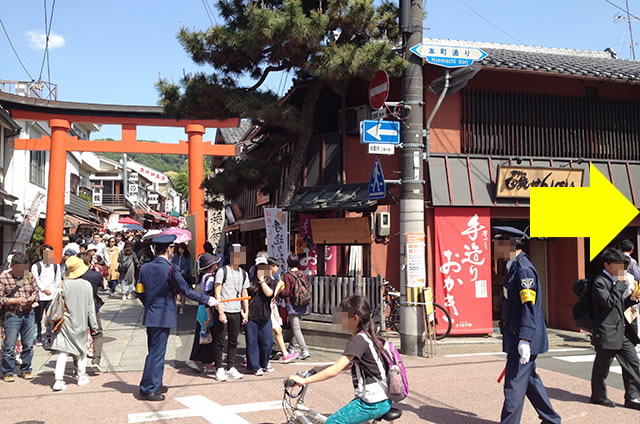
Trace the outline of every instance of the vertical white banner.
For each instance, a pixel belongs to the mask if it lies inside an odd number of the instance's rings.
[[[207,239],[212,245],[216,254],[222,253],[224,246],[224,235],[225,213],[224,208],[214,209],[216,208],[208,208],[207,213],[208,226],[207,227],[208,230]]]
[[[41,211],[42,211],[45,205],[46,196],[42,192],[38,192],[35,197],[30,208],[21,225],[16,239],[16,243],[28,243],[31,239],[33,233],[39,219]]]
[[[280,271],[283,273],[288,270],[287,261],[289,250],[288,212],[280,208],[264,208],[265,224],[267,239],[267,249],[269,256],[277,259],[280,263]]]

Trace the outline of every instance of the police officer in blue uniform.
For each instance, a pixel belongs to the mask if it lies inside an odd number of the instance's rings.
[[[147,329],[148,354],[146,358],[144,370],[140,384],[139,400],[156,401],[161,401],[165,399],[164,393],[168,390],[162,383],[166,350],[168,337],[171,329],[177,327],[176,308],[176,294],[180,293],[192,300],[213,307],[217,305],[216,299],[205,294],[193,291],[182,277],[178,268],[171,265],[170,259],[173,255],[176,236],[172,235],[157,236],[152,241],[155,247],[156,257],[150,262],[144,264],[140,270],[140,279],[144,289],[144,311],[143,324]]]
[[[540,296],[540,282],[535,268],[523,251],[524,244],[521,238],[523,232],[512,227],[494,227],[494,253],[496,257],[510,261],[503,289],[503,309],[501,325],[503,337],[503,350],[507,355],[504,391],[505,398],[501,415],[501,423],[520,423],[525,397],[528,397],[543,423],[561,423],[561,418],[553,408],[540,377],[536,372],[535,360],[538,354],[548,352],[548,339],[542,309],[542,300]]]

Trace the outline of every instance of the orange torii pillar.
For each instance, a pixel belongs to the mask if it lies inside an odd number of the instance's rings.
[[[196,257],[204,252],[205,230],[204,191],[202,186],[204,178],[203,134],[206,132],[204,126],[197,124],[190,124],[186,126],[185,131],[188,135],[188,157],[189,179],[189,213],[195,216],[195,234],[192,235],[196,249]]]
[[[69,121],[62,119],[52,119],[48,122],[52,132],[51,139],[47,202],[47,213],[45,227],[45,242],[53,247],[56,261],[58,264],[62,258],[64,218],[64,205],[66,177],[66,167],[67,155],[66,142],[70,125]]]

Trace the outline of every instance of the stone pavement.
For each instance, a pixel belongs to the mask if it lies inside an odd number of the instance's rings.
[[[145,328],[142,326],[143,312],[142,304],[137,300],[129,300],[123,301],[121,297],[109,297],[105,295],[101,295],[105,302],[100,311],[104,333],[104,343],[101,366],[105,372],[142,370],[147,352],[147,341]],[[54,372],[56,353],[36,346],[33,362],[34,374]],[[176,353],[182,342],[173,329],[168,341],[167,356],[168,365],[173,366],[176,358]]]

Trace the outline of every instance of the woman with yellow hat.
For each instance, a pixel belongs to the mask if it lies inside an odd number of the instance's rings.
[[[54,391],[65,390],[64,373],[67,357],[71,354],[78,363],[78,386],[87,385],[89,381],[86,375],[86,362],[87,352],[86,348],[87,334],[89,323],[93,334],[99,331],[96,319],[92,287],[89,282],[81,278],[89,268],[82,259],[73,256],[66,260],[66,279],[63,283],[61,290],[63,290],[65,305],[64,320],[60,330],[54,337],[51,349],[60,352],[56,361]]]

